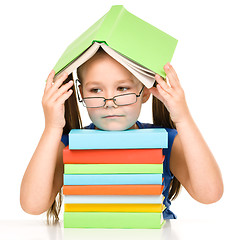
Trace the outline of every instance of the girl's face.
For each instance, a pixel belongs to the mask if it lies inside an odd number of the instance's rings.
[[[130,93],[134,93],[138,94],[142,88],[142,83],[138,80],[125,68],[107,54],[99,54],[101,55],[96,55],[84,65],[82,72],[82,77],[81,92],[82,98],[91,97],[103,97],[107,99],[112,98],[117,95]],[[147,88],[145,87],[141,95],[137,98],[137,102],[130,105],[122,106],[118,106],[111,100],[107,100],[104,107],[94,108],[87,108],[88,113],[91,120],[98,129],[107,130],[121,130],[137,128],[136,122],[139,116],[142,104],[148,100],[150,94]]]

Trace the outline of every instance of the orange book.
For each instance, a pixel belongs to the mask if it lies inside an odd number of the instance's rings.
[[[161,195],[163,190],[164,185],[154,185],[150,184],[152,185],[64,185],[63,188],[63,194],[66,195]]]
[[[131,164],[162,164],[164,160],[162,149],[101,149],[79,150],[70,150],[68,145],[63,151],[63,163],[66,164],[98,164],[96,163],[103,164]]]

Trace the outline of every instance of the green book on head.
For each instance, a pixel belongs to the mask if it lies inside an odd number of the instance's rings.
[[[166,76],[163,67],[166,63],[171,61],[175,49],[177,44],[177,40],[171,36],[139,18],[126,10],[122,5],[114,5],[107,13],[89,28],[74,41],[69,45],[56,64],[54,68],[56,73],[55,80],[64,70],[69,74],[73,72],[81,65],[95,54],[100,46],[112,57],[124,66],[148,88],[152,87],[155,81],[154,77],[156,73],[165,78]]]

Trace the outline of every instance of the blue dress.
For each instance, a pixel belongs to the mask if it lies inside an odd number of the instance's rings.
[[[171,202],[169,198],[168,198],[170,183],[174,176],[171,172],[169,167],[170,155],[172,146],[174,139],[177,134],[177,130],[168,128],[165,128],[168,133],[168,148],[162,150],[165,157],[163,164],[163,177],[164,179],[163,184],[164,186],[162,194],[163,194],[165,198],[164,200],[164,204],[166,208],[163,212],[163,218],[166,219],[174,219],[178,218],[176,216],[170,209]],[[153,125],[155,124],[146,123],[142,123],[138,121],[136,123],[139,128],[139,129],[148,128],[161,128],[158,126]],[[66,147],[69,143],[68,138],[68,135],[63,135],[61,140],[64,144]],[[95,126],[92,122],[89,126],[85,127],[85,129],[95,129]]]

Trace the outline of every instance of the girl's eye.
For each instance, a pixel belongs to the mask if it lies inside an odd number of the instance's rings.
[[[118,90],[121,91],[126,91],[130,88],[126,87],[118,87]]]
[[[94,93],[98,93],[102,90],[95,88],[94,88],[90,90],[90,92]]]

